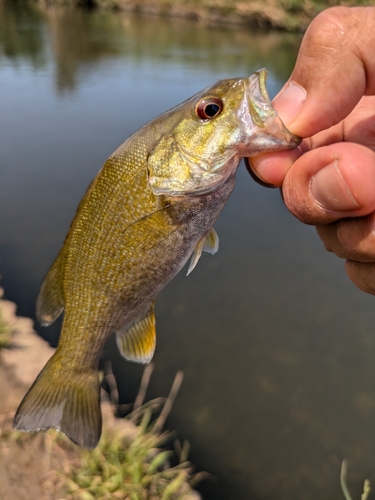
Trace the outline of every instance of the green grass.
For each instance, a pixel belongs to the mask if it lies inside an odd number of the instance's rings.
[[[152,414],[151,409],[146,409],[138,426],[136,436],[129,440],[126,432],[122,433],[117,429],[105,429],[103,435],[97,448],[91,451],[83,451],[78,468],[74,463],[70,469],[64,472],[64,481],[68,488],[66,500],[103,500],[118,499],[141,500],[157,499],[162,500],[180,500],[188,498],[187,483],[191,478],[190,471],[190,464],[187,460],[187,445],[181,452],[178,465],[170,466],[170,460],[174,452],[162,449],[170,435],[166,433],[161,433],[154,429],[154,425],[150,423]]]
[[[201,478],[199,474],[193,475],[188,460],[189,446],[187,442],[176,452],[165,448],[166,443],[171,440],[171,433],[161,431],[171,409],[183,378],[182,372],[177,373],[169,395],[166,399],[153,400],[142,406],[146,391],[154,365],[148,365],[144,372],[138,396],[135,402],[133,412],[125,419],[115,419],[104,415],[103,433],[98,447],[91,451],[81,450],[78,464],[70,462],[70,466],[64,470],[63,480],[68,489],[65,500],[109,500],[113,499],[140,500],[187,500],[196,498],[190,487]],[[117,386],[110,367],[105,375],[116,407],[118,398]],[[158,418],[153,418],[155,410],[160,412]]]

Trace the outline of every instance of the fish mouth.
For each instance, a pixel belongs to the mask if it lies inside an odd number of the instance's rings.
[[[285,150],[295,148],[301,143],[301,139],[287,129],[278,115],[277,111],[273,107],[266,87],[266,83],[268,72],[264,68],[257,71],[248,78],[245,82],[245,97],[246,105],[252,124],[251,123],[252,132],[251,147],[254,151],[248,151],[247,155],[257,154],[263,151],[268,151]],[[254,135],[254,128],[258,129]],[[244,119],[244,114],[242,113],[242,119]]]

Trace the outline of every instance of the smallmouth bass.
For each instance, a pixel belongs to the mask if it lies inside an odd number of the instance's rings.
[[[37,302],[37,317],[44,326],[52,324],[65,309],[65,314],[58,348],[39,375],[19,406],[14,421],[14,429],[32,431],[55,428],[65,433],[75,444],[93,449],[100,439],[101,429],[100,389],[98,373],[98,363],[103,346],[111,333],[116,332],[119,350],[126,359],[143,363],[149,362],[153,356],[156,341],[154,303],[156,295],[181,269],[192,255],[188,274],[195,267],[203,250],[214,254],[218,248],[218,238],[213,225],[234,187],[236,169],[242,157],[269,151],[288,149],[298,146],[300,140],[285,128],[272,106],[265,85],[267,70],[260,70],[248,78],[239,78],[220,81],[151,121],[123,143],[110,157],[89,187],[79,206],[61,251],[45,277]]]

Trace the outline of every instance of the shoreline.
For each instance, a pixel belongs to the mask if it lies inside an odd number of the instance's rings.
[[[192,488],[191,483],[195,478],[183,447],[176,467],[171,466],[169,460],[173,452],[165,451],[165,442],[169,433],[160,427],[153,429],[151,421],[151,406],[163,408],[161,404],[152,401],[134,411],[132,418],[116,418],[114,406],[107,395],[102,396],[103,432],[98,447],[90,451],[80,448],[69,441],[65,435],[54,430],[28,433],[13,431],[12,426],[13,416],[22,398],[55,350],[34,331],[32,319],[17,316],[15,303],[3,299],[3,291],[0,287],[0,331],[9,341],[7,347],[0,348],[0,374],[2,381],[0,388],[0,498],[15,498],[19,500],[42,499],[49,500],[80,500],[84,498],[97,498],[96,494],[90,493],[91,485],[96,484],[100,490],[112,494],[118,490],[112,490],[114,477],[121,476],[124,482],[117,485],[120,495],[112,498],[124,498],[123,493],[126,488],[136,491],[144,498],[156,499],[148,489],[151,481],[165,492],[173,489],[176,494],[173,498],[188,500],[201,500],[201,496]],[[110,468],[115,469],[118,458],[111,462],[119,454],[126,465],[130,462],[126,455],[136,456],[134,464],[127,465],[110,477],[102,477],[102,469]],[[132,465],[139,468],[137,472],[143,482],[128,483]],[[158,398],[165,403],[173,402],[171,395],[166,398]],[[158,460],[158,468],[152,465]]]
[[[119,12],[146,15],[160,16],[168,18],[186,18],[207,25],[223,25],[246,26],[256,30],[263,31],[277,30],[291,32],[304,32],[311,21],[323,9],[322,4],[317,4],[312,0],[285,0],[281,1],[273,0],[257,0],[247,1],[225,0],[218,1],[212,0],[204,0],[200,2],[195,0],[68,0],[27,0],[47,8],[56,7],[82,7],[97,8],[105,10],[114,10]]]
[[[108,3],[112,3],[112,8],[124,12],[128,12],[145,15],[153,15],[167,17],[178,17],[193,20],[208,25],[233,25],[244,26],[261,31],[280,30],[294,32],[304,32],[313,18],[318,14],[319,10],[312,7],[293,13],[286,11],[279,2],[272,0],[245,2],[235,2],[229,7],[224,3],[209,2],[200,4],[195,2],[152,1],[132,0],[95,0],[99,7],[109,7]]]
[[[137,14],[190,19],[208,25],[229,25],[246,26],[252,29],[263,31],[273,30],[299,33],[303,33],[314,18],[322,11],[330,7],[339,6],[372,6],[373,2],[369,0],[347,0],[343,2],[339,0],[215,0],[27,0],[27,1],[40,4],[47,8],[60,6],[69,7],[97,8]]]

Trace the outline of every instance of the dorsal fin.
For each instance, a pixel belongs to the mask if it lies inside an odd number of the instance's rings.
[[[154,311],[154,300],[146,310],[132,323],[124,328],[120,328],[116,333],[118,346],[122,355],[126,360],[142,363],[149,363],[153,356],[155,350],[156,340],[155,320]]]
[[[215,254],[218,250],[219,246],[219,238],[214,228],[212,226],[207,233],[199,240],[193,253],[187,273],[187,276],[192,272],[199,260],[203,251],[207,252],[211,254]]]

